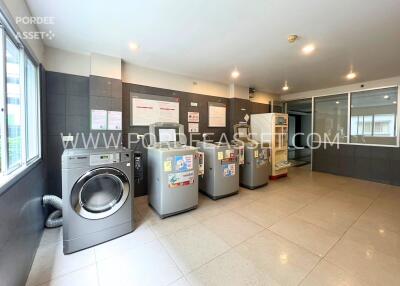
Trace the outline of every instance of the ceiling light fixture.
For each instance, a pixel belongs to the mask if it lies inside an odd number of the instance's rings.
[[[137,43],[133,42],[132,41],[129,45],[129,48],[133,51],[137,51],[139,49],[139,45]]]
[[[393,104],[397,104],[397,101],[393,101]]]
[[[240,74],[237,68],[236,68],[232,71],[231,76],[231,77],[235,79],[239,77],[240,75]]]
[[[308,55],[312,53],[315,49],[315,45],[313,44],[309,44],[305,46],[302,49],[303,54]]]
[[[389,99],[389,95],[386,95],[385,94],[384,99]]]
[[[285,83],[283,87],[282,88],[283,91],[288,91],[289,89],[289,87],[286,80]]]
[[[340,102],[338,101],[336,101],[336,104],[340,104]]]
[[[351,70],[350,73],[347,74],[346,77],[348,80],[352,80],[352,79],[356,78],[357,74],[355,73]]]

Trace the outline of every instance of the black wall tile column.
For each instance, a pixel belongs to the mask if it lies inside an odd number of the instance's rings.
[[[47,185],[49,193],[61,196],[61,156],[64,150],[61,134],[67,135],[72,134],[77,143],[76,147],[83,147],[82,133],[86,135],[89,133],[89,78],[87,77],[67,74],[54,72],[46,72],[46,106],[48,130],[46,139],[47,143],[48,163],[47,173],[48,175]],[[71,148],[72,144],[68,142],[67,147]]]

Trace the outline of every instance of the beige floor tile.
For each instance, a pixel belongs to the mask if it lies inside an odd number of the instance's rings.
[[[188,213],[184,213],[177,215],[158,220],[151,223],[150,227],[157,237],[160,237],[171,234],[184,228],[192,225],[198,223],[197,219],[191,215],[191,212],[186,212]]]
[[[343,234],[357,219],[365,210],[369,206],[361,206],[353,205],[349,203],[342,202],[332,199],[328,199],[322,198],[316,202],[306,206],[298,211],[293,215],[321,227],[329,231],[339,234]]]
[[[128,250],[128,249],[132,249],[136,247],[140,247],[147,243],[154,241],[156,237],[149,227],[145,226],[140,226],[131,233],[118,238],[96,246],[94,247],[97,261],[117,255],[122,254]]]
[[[230,248],[228,244],[218,237],[217,235],[210,231],[204,226],[200,224],[197,224],[177,232],[169,236],[163,237],[160,240],[163,245],[170,255],[174,260],[181,270],[182,272],[187,273],[200,266],[226,251]]]
[[[383,211],[379,208],[373,208],[371,207],[358,219],[354,226],[358,228],[367,230],[371,229],[387,231],[391,231],[400,234],[400,216],[396,216],[387,213]]]
[[[381,285],[385,286],[396,285],[400,285],[400,260],[382,253],[367,245],[347,239],[343,239],[338,242],[326,256],[326,260],[355,275],[364,279],[368,283],[374,285]]]
[[[261,203],[258,202],[254,202],[250,204],[243,207],[238,208],[234,209],[234,211],[246,218],[253,221],[258,224],[264,227],[268,227],[275,223],[281,219],[286,216],[286,214],[278,210],[268,207]]]
[[[383,197],[379,197],[376,201],[375,200],[371,206],[371,209],[381,211],[393,216],[400,217],[399,199],[395,197],[391,196],[381,196]]]
[[[58,227],[58,228],[47,229],[47,227],[44,231],[41,240],[40,245],[48,245],[48,244],[61,242],[63,238],[62,233],[62,227]]]
[[[91,265],[93,266],[86,267],[70,273],[48,282],[40,285],[41,286],[97,286],[98,284],[97,271],[96,265]]]
[[[80,251],[72,254],[66,255],[63,254],[62,242],[48,245],[42,245],[38,250],[26,285],[32,286],[41,284],[84,267],[95,264],[95,256],[94,249],[92,248]]]
[[[221,202],[217,201],[217,202],[207,198],[208,199],[204,202],[200,203],[200,204],[196,210],[191,211],[191,214],[196,220],[201,221],[220,214],[226,212]]]
[[[238,244],[249,238],[264,229],[265,228],[251,221],[236,213],[230,211],[214,217],[204,221],[205,222],[201,223],[231,246]]]
[[[249,195],[247,195],[243,192],[239,192],[238,194],[225,198],[218,200],[219,203],[223,205],[224,210],[228,211],[235,208],[240,207],[246,206],[254,201]]]
[[[303,190],[298,187],[296,188],[298,189],[286,190],[281,193],[284,197],[295,201],[299,203],[306,204],[308,204],[320,198],[326,194],[318,194],[314,192],[308,192],[307,189]]]
[[[252,285],[279,286],[279,284],[270,277],[267,271],[262,271],[256,267],[256,265],[251,261],[242,256],[233,249],[232,249],[196,270],[189,274],[187,278],[191,285],[197,286],[198,285],[218,286],[225,285],[235,286]]]
[[[264,204],[267,208],[282,212],[283,213],[287,215],[288,215],[300,209],[306,205],[306,204],[301,202],[297,202],[294,200],[285,198],[284,195],[280,194],[272,194],[260,200],[260,203]]]
[[[300,285],[303,286],[364,286],[368,286],[365,281],[362,281],[357,277],[328,262],[323,259],[303,281]]]
[[[138,248],[128,250],[122,255],[115,256],[111,258],[103,260],[97,263],[98,274],[99,278],[99,285],[104,286],[112,286],[116,285],[120,286],[129,285],[168,285],[183,276],[176,265],[158,241],[155,241]]]
[[[340,235],[330,232],[318,226],[305,221],[294,216],[291,216],[275,224],[268,229],[282,236],[300,246],[301,246],[315,254],[319,256],[324,256],[329,250],[339,239]]]
[[[241,244],[236,247],[235,249],[239,254],[242,257],[250,261],[257,270],[264,273],[268,273],[270,278],[282,285],[297,285],[312,269],[319,262],[319,257],[279,236],[268,230],[266,230],[261,233]]]
[[[190,286],[190,285],[186,278],[183,277],[179,279],[178,280],[173,282],[174,283],[172,283],[167,286]]]
[[[374,229],[362,230],[352,226],[345,234],[343,239],[351,240],[352,241],[358,243],[367,247],[383,253],[389,256],[397,257],[400,261],[400,235],[396,233],[382,229]]]

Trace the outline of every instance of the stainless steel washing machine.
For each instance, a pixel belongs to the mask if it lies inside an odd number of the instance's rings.
[[[150,141],[150,145],[148,149],[148,193],[149,203],[161,218],[163,218],[191,210],[196,208],[198,204],[198,184],[199,162],[199,156],[195,147],[185,145],[185,139],[183,125],[175,123],[156,123],[149,126]]]
[[[110,148],[108,149],[71,149],[65,150],[62,156],[62,189],[63,211],[63,252],[67,254],[90,247],[134,231],[133,202],[134,193],[132,180],[133,176],[131,165],[132,155],[130,150]]]

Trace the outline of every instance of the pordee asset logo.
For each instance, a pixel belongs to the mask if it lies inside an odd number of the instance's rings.
[[[34,25],[44,27],[42,26],[53,25],[55,24],[55,17],[16,17],[15,20],[16,24],[21,26],[22,25]],[[49,30],[45,29],[43,29],[48,31],[31,31],[17,32],[18,37],[22,39],[29,40],[45,40],[43,39],[51,40],[55,38],[55,34],[50,28]]]

